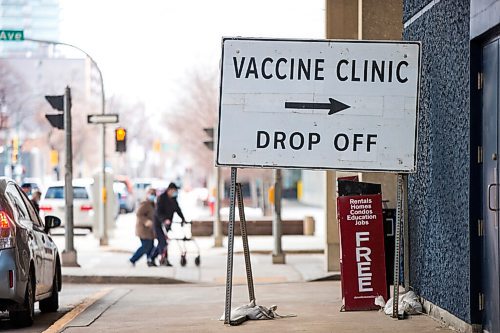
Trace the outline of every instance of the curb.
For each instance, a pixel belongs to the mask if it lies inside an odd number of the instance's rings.
[[[110,275],[104,276],[90,275],[92,276],[76,275],[64,275],[63,273],[62,279],[63,283],[84,284],[189,284],[190,282],[185,281],[167,277],[151,276],[114,276]]]
[[[283,253],[292,255],[295,254],[324,254],[324,250],[322,249],[299,249],[295,250],[283,250]],[[108,248],[102,250],[108,252],[113,253],[124,253],[129,254],[134,251],[132,251],[127,249],[115,248]],[[252,254],[260,254],[265,255],[272,254],[272,250],[268,249],[263,249],[261,250],[250,250],[251,255]],[[244,250],[235,250],[234,253],[237,254],[242,254]]]
[[[324,254],[324,250],[320,249],[306,249],[302,250],[285,250],[282,252],[286,255],[307,254]],[[271,255],[273,251],[271,250],[250,250],[250,254]],[[234,254],[244,254],[243,250],[236,250],[238,251],[234,251]]]
[[[332,281],[341,281],[341,274],[339,273],[335,273],[309,280],[306,281],[308,282],[313,282]]]

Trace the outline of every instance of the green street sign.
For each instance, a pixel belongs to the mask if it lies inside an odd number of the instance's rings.
[[[23,41],[24,39],[24,34],[23,30],[0,30],[0,41]]]

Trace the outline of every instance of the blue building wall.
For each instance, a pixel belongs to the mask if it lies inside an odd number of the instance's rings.
[[[404,22],[414,21],[404,29],[403,39],[422,41],[422,73],[418,133],[418,155],[417,174],[409,176],[410,281],[415,291],[426,299],[467,322],[471,323],[470,286],[470,234],[469,230],[470,184],[470,91],[469,78],[470,48],[469,43],[470,5],[469,0],[443,0],[439,2],[431,1],[404,0]]]

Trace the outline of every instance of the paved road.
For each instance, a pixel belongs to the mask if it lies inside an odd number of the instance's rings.
[[[21,333],[42,332],[51,326],[51,325],[73,309],[79,304],[83,302],[86,298],[105,288],[106,286],[92,285],[65,284],[60,295],[60,307],[58,313],[44,314],[40,313],[38,309],[38,302],[36,305],[35,321],[33,326],[28,328],[16,329],[11,325],[6,312],[0,313],[0,332],[12,331],[14,328],[16,333]]]

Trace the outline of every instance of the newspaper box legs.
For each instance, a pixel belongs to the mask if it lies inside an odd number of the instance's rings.
[[[382,203],[381,194],[369,195],[343,196],[337,198],[339,227],[340,226],[342,290],[345,311],[378,309],[374,302],[375,298],[379,296],[386,298],[387,292],[385,267],[384,238]]]

